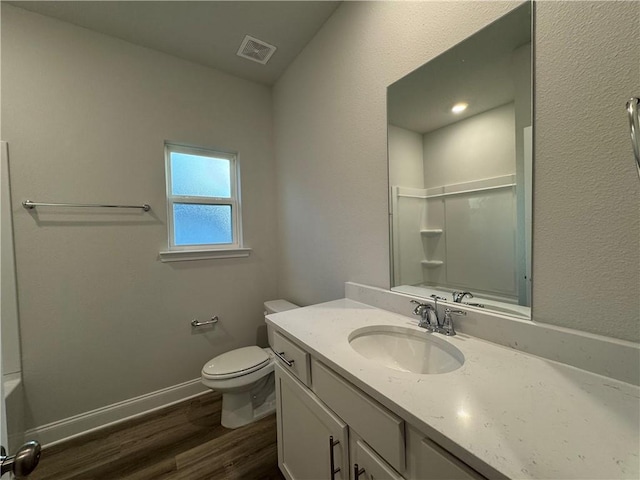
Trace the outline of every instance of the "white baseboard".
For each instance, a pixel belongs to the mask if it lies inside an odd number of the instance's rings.
[[[205,393],[210,390],[202,385],[200,378],[193,380],[100,408],[58,421],[28,430],[24,434],[26,440],[38,440],[43,446],[50,446],[110,425],[134,418]]]

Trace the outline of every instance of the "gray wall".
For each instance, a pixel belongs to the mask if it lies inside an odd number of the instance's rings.
[[[516,169],[515,122],[515,111],[513,103],[509,103],[427,133],[423,136],[424,168],[424,188],[440,187],[447,185],[481,180],[489,178],[515,174]]]
[[[389,175],[389,181],[390,185],[414,188],[424,188],[424,170],[423,147],[423,135],[400,127],[392,125],[388,125],[388,135]]]
[[[210,358],[229,349],[255,343],[258,334],[264,343],[262,302],[276,296],[275,193],[270,89],[188,62],[2,4],[2,137],[10,146],[24,380],[29,428],[200,377],[201,366]],[[158,261],[158,252],[167,246],[163,142],[167,140],[237,150],[241,164],[245,244],[254,249],[250,258],[167,263]],[[154,209],[148,214],[126,211],[80,211],[41,209],[29,214],[19,203],[25,199],[54,202],[123,203],[150,203]],[[217,328],[200,333],[192,332],[189,322],[192,318],[207,319],[215,313],[222,319]]]
[[[535,49],[534,168],[533,267],[533,313],[536,320],[634,341],[640,341],[640,184],[633,164],[625,102],[632,96],[640,96],[640,2],[539,2]]]
[[[385,91],[387,86],[516,6],[514,2],[469,3],[431,2],[344,2],[277,83],[274,96],[281,264],[280,269],[280,294],[300,303],[309,304],[344,296],[342,282],[350,280],[382,287],[389,287]],[[639,184],[632,160],[623,102],[640,91],[637,60],[640,56],[640,3],[537,2],[536,15],[535,139],[533,320],[639,341]]]

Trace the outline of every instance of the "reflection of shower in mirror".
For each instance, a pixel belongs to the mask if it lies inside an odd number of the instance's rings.
[[[524,4],[487,27],[392,85],[388,89],[388,133],[392,252],[390,260],[393,290],[427,297],[435,293],[451,301],[452,292],[458,290],[474,292],[474,302],[500,313],[529,317],[531,301],[531,200],[532,146],[531,13],[529,4]],[[464,98],[468,108],[454,112],[451,107]]]

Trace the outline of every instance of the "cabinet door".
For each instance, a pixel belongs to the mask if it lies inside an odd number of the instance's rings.
[[[313,390],[322,401],[336,414],[348,424],[351,432],[356,431],[358,435],[391,465],[396,470],[401,472],[405,470],[405,425],[404,421],[341,377],[330,369],[314,359],[312,363]]]
[[[277,424],[278,430],[278,460],[280,469],[288,480],[312,480],[327,479],[349,480],[348,447],[348,434],[347,425],[318,400],[316,396],[278,365],[276,365]],[[330,465],[332,451],[334,460],[334,469],[339,469],[332,478]],[[330,446],[330,437],[333,437],[334,445]]]
[[[403,477],[398,473],[384,460],[378,455],[360,438],[355,436],[350,439],[351,464],[354,471],[351,479],[366,480],[403,480]],[[357,474],[354,472],[357,467]]]
[[[479,474],[455,457],[427,438],[424,438],[420,444],[419,459],[420,457],[419,478],[426,480],[482,480],[485,478]]]

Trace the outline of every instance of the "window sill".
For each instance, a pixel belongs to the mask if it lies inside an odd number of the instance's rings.
[[[185,250],[163,251],[159,252],[160,260],[162,262],[170,262],[187,261],[213,259],[228,258],[233,258],[248,257],[253,249],[249,248],[230,248],[232,249],[208,250]]]

